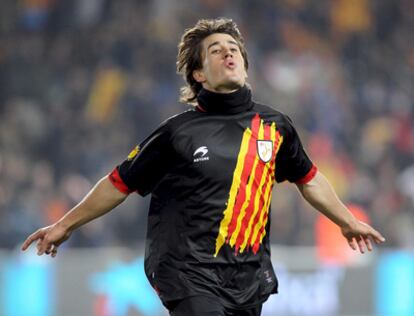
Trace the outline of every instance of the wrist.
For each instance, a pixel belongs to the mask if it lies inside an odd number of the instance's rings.
[[[67,232],[71,232],[74,228],[73,225],[71,225],[66,217],[62,217],[58,222],[56,222],[55,226]]]
[[[348,218],[344,220],[344,222],[339,226],[343,229],[351,229],[357,226],[357,223],[358,221],[352,214],[351,217]]]

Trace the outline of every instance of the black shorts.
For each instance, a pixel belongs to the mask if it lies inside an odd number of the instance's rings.
[[[261,316],[262,304],[260,304],[253,308],[245,309],[247,310],[230,309],[225,307],[216,299],[211,297],[197,296],[186,298],[173,303],[168,307],[170,307],[169,311],[171,316]]]

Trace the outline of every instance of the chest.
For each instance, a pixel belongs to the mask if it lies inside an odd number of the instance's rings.
[[[238,169],[244,169],[253,170],[256,168],[264,168],[271,165],[275,158],[276,145],[278,132],[275,124],[267,123],[258,116],[243,119],[225,120],[210,120],[198,121],[188,124],[177,132],[174,138],[174,144],[175,150],[179,159],[179,165],[186,170],[190,170],[192,174],[212,179],[223,180],[229,180]]]

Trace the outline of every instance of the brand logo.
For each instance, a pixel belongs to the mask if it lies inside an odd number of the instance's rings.
[[[265,270],[264,272],[265,276],[265,281],[266,279],[267,283],[271,283],[273,282],[273,278],[269,270]]]
[[[129,154],[127,158],[128,161],[129,159],[129,161],[134,159],[138,153],[140,149],[139,146],[136,146]]]
[[[202,146],[198,148],[197,148],[194,153],[193,155],[194,159],[194,162],[206,161],[210,159],[208,158],[210,157],[206,156],[208,152],[208,148],[206,146]]]
[[[273,143],[272,141],[262,140],[258,140],[257,143],[257,150],[259,157],[262,161],[266,163],[270,161],[272,157],[273,151]]]

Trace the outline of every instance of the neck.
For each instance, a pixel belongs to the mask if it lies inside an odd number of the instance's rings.
[[[251,109],[253,105],[251,98],[251,91],[246,85],[240,88],[235,90],[230,90],[227,92],[223,92],[213,91],[203,88],[199,93],[197,97],[198,107],[201,111],[210,113],[215,114],[235,114],[247,111]]]
[[[204,88],[204,89],[214,93],[225,94],[236,92],[239,88],[235,89],[229,89],[225,88],[221,89],[221,88],[216,89]]]
[[[244,84],[242,85],[234,83],[235,84],[227,85],[221,85],[214,87],[209,86],[211,85],[207,85],[203,84],[203,89],[207,90],[214,93],[223,93],[223,94],[227,93],[231,93],[235,92],[240,89],[244,86]]]

